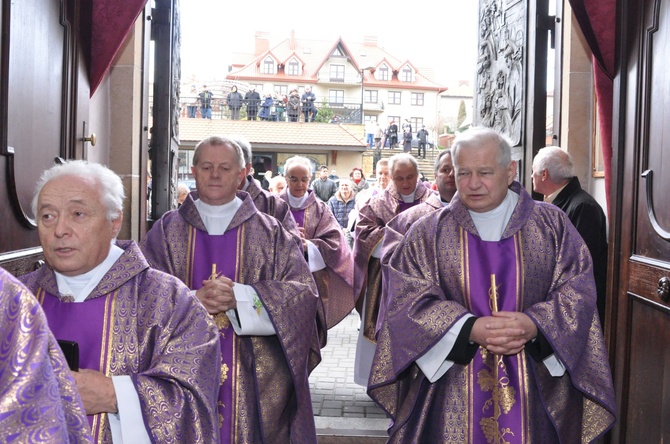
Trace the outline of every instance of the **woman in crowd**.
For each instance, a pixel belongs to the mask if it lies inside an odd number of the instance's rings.
[[[351,170],[350,177],[353,183],[353,190],[354,194],[358,194],[358,192],[369,188],[369,184],[366,180],[363,174],[363,169],[356,167]]]

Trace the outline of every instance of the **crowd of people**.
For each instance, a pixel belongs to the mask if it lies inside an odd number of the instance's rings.
[[[265,175],[262,183],[252,176],[252,146],[240,137],[209,136],[196,146],[191,167],[197,189],[185,195],[178,208],[164,214],[138,243],[119,239],[125,195],[120,176],[103,165],[74,159],[54,166],[42,173],[34,194],[33,210],[46,263],[30,274],[14,277],[0,270],[0,305],[5,317],[0,327],[0,442],[31,442],[36,435],[44,442],[317,443],[308,378],[321,359],[320,351],[328,342],[328,331],[355,309],[361,317],[354,378],[389,416],[388,443],[438,442],[590,442],[602,436],[614,424],[616,408],[612,380],[598,313],[598,295],[590,250],[564,211],[555,204],[534,201],[517,180],[509,141],[495,130],[474,127],[457,137],[451,150],[442,150],[434,163],[433,183],[422,183],[416,157],[402,152],[375,164],[376,181],[371,185],[358,167],[346,178],[333,179],[334,171],[323,165],[314,180],[311,160],[297,155],[286,160],[283,175]],[[550,176],[563,188],[545,188],[560,196],[574,180],[556,178],[547,159],[533,166],[536,188]]]
[[[199,91],[196,85],[192,85],[189,94],[184,96],[184,102],[187,117],[211,119],[213,110],[217,108],[222,113],[224,109],[228,111],[228,117],[232,120],[240,120],[242,115],[240,111],[245,110],[247,120],[303,122],[314,122],[318,112],[316,104],[317,99],[310,86],[305,87],[302,95],[297,89],[293,89],[287,94],[282,94],[276,91],[272,93],[268,92],[259,93],[253,85],[244,95],[238,91],[238,87],[233,85],[225,97],[217,98],[215,94],[208,89],[207,85],[203,85]]]

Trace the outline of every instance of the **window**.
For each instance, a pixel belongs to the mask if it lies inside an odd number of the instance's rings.
[[[343,105],[344,101],[344,90],[329,90],[329,100],[328,100],[330,105]]]
[[[388,103],[391,104],[400,105],[401,103],[401,92],[397,91],[389,91],[388,96]]]
[[[394,121],[397,126],[398,124],[398,128],[400,128],[401,124],[400,123],[401,121],[400,116],[388,116],[387,126],[391,124],[392,121]]]
[[[275,74],[275,62],[273,58],[271,57],[266,57],[263,62],[262,73],[265,74]]]
[[[421,128],[424,123],[423,122],[423,118],[417,117],[413,117],[411,118],[410,119],[410,123],[412,127],[414,133],[418,132]]]
[[[412,69],[408,66],[406,66],[402,69],[401,74],[401,81],[406,82],[411,82],[413,78],[413,74]]]
[[[411,93],[411,105],[416,106],[423,106],[424,104],[424,93]]]
[[[387,81],[389,80],[389,68],[385,65],[383,65],[375,72],[375,76],[378,80]]]
[[[300,72],[300,66],[297,60],[295,59],[291,59],[288,63],[287,69],[286,70],[286,74],[289,75],[294,76],[298,76]]]
[[[275,90],[280,96],[283,95],[288,95],[288,86],[286,85],[277,85],[275,86]]]
[[[334,64],[331,64],[330,67],[330,80],[332,81],[343,82],[344,80],[345,65]]]
[[[264,89],[264,85],[262,84],[250,84],[250,87],[254,87],[256,92],[257,92],[260,94],[262,94]]]
[[[376,90],[365,90],[364,93],[364,102],[367,103],[378,103],[378,91]]]

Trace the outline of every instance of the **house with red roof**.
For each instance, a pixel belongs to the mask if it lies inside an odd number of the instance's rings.
[[[236,53],[224,81],[208,81],[208,89],[214,93],[213,120],[185,118],[185,106],[180,121],[180,144],[182,150],[187,150],[213,131],[220,134],[244,134],[251,144],[254,152],[256,173],[259,177],[266,169],[272,169],[274,173],[281,172],[283,163],[290,155],[299,154],[310,158],[315,165],[325,164],[347,174],[354,167],[363,167],[367,174],[372,174],[372,161],[361,154],[367,150],[365,124],[372,121],[385,128],[394,120],[400,129],[403,123],[410,123],[414,134],[424,125],[437,136],[440,131],[440,95],[448,89],[431,78],[432,70],[417,67],[410,60],[397,57],[378,45],[376,37],[365,37],[363,43],[349,42],[339,38],[334,41],[298,39],[293,31],[284,41],[272,43],[267,32],[256,32],[254,52],[248,54]],[[308,86],[316,96],[317,118],[315,122],[305,122],[301,112],[299,122],[288,122],[286,116],[280,121],[246,121],[246,111],[242,108],[242,120],[232,121],[224,99],[234,85],[242,95],[253,88],[262,98],[269,94],[280,98],[296,88],[301,96]],[[188,165],[186,158],[181,160]]]

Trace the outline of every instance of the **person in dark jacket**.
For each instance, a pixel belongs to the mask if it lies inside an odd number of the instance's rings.
[[[302,106],[302,110],[305,118],[305,122],[314,122],[318,111],[315,105],[316,96],[314,94],[311,90],[311,87],[307,86],[304,93],[301,98]]]
[[[290,122],[298,122],[301,110],[301,98],[297,88],[290,91],[287,101],[286,111]]]
[[[314,191],[316,195],[316,197],[325,203],[327,203],[332,196],[334,196],[338,189],[337,184],[332,180],[328,178],[329,170],[327,166],[323,165],[319,169],[319,177],[312,182],[311,187]]]
[[[425,159],[426,155],[426,149],[427,139],[430,133],[426,129],[424,124],[417,134],[418,146],[418,153],[417,157],[421,157]],[[423,151],[423,156],[422,154]]]
[[[240,110],[242,106],[244,99],[242,95],[238,92],[238,88],[234,85],[231,89],[230,93],[226,96],[226,102],[231,114],[231,120],[239,120],[240,116]]]
[[[271,94],[267,94],[261,106],[258,116],[260,120],[267,121],[271,120],[271,109],[273,108],[274,104]]]
[[[328,206],[340,225],[344,231],[345,237],[351,249],[353,246],[353,239],[352,232],[347,229],[349,219],[349,215],[354,208],[355,204],[355,196],[353,190],[353,183],[347,179],[341,179],[338,190],[333,197],[328,200]]]
[[[593,268],[597,292],[597,308],[602,325],[604,320],[606,297],[607,257],[608,250],[607,237],[607,221],[601,206],[594,198],[581,188],[579,180],[574,174],[574,169],[570,153],[556,146],[549,146],[539,150],[533,161],[532,168],[532,181],[534,191],[545,196],[544,200],[557,206],[563,210],[584,240],[591,254],[593,262]]]
[[[387,134],[389,141],[389,147],[392,148],[397,148],[398,140],[398,125],[394,122],[396,121],[391,121],[391,122],[387,130]]]
[[[213,94],[207,89],[207,85],[203,85],[203,90],[199,93],[198,97],[198,101],[200,105],[201,117],[203,118],[212,119],[212,104]]]
[[[255,91],[255,87],[252,86],[250,90],[245,94],[244,98],[244,102],[247,108],[247,120],[256,120],[257,118],[258,110],[261,100],[259,93]]]

